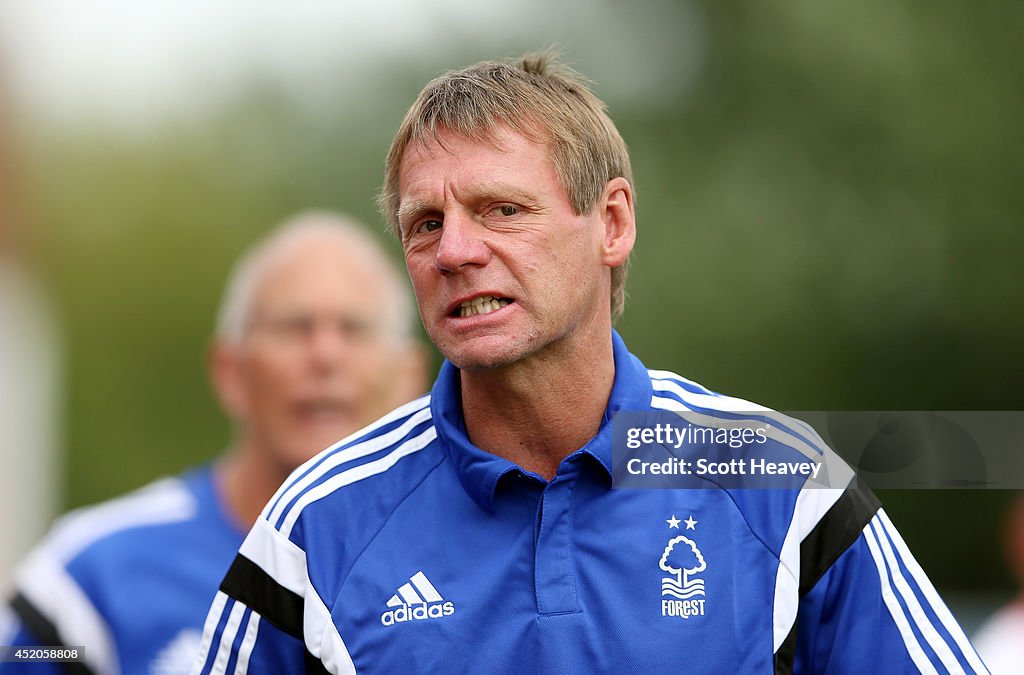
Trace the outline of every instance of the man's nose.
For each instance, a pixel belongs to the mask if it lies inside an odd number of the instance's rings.
[[[442,231],[435,259],[435,268],[443,275],[455,274],[461,272],[468,266],[478,267],[486,265],[490,259],[491,250],[487,242],[487,229],[468,214],[454,211],[445,215],[442,227]]]
[[[332,371],[340,367],[351,350],[351,341],[334,321],[319,321],[315,323],[308,342],[308,353],[311,362],[316,369],[322,371]]]

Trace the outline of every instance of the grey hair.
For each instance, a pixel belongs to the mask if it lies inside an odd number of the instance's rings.
[[[251,324],[256,292],[270,264],[281,249],[291,242],[322,232],[343,239],[347,245],[357,248],[359,254],[377,264],[393,298],[393,302],[387,305],[393,309],[389,334],[402,340],[412,337],[417,317],[405,276],[387,254],[381,245],[361,223],[345,215],[327,211],[305,211],[288,218],[249,247],[239,258],[230,272],[216,317],[216,334],[219,339],[236,343],[243,340]]]

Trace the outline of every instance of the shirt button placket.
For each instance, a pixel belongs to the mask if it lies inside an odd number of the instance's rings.
[[[575,567],[572,552],[572,528],[571,497],[576,475],[562,475],[561,471],[545,488],[538,509],[538,523],[535,554],[535,586],[538,611],[539,615],[567,614],[579,611],[576,592]]]

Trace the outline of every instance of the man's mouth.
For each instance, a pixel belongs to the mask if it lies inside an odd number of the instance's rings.
[[[349,407],[340,399],[329,397],[304,399],[296,404],[295,410],[302,419],[308,422],[324,422],[328,423],[346,419],[349,413]]]
[[[483,295],[464,302],[460,304],[452,314],[462,318],[488,314],[502,308],[513,302],[511,298],[500,298],[489,295]]]

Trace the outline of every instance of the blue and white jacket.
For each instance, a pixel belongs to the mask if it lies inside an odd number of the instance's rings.
[[[564,458],[551,482],[474,446],[467,438],[461,409],[459,371],[446,362],[430,395],[407,404],[301,466],[271,500],[241,548],[208,614],[197,673],[814,673],[986,672],[985,667],[872,494],[847,483],[831,489],[612,489],[612,414],[621,411],[679,410],[705,417],[735,418],[749,408],[671,373],[649,370],[613,335],[616,374],[602,428],[586,446]],[[806,427],[782,422],[765,448],[772,453],[789,452],[795,461],[808,461]]]
[[[127,495],[65,515],[16,571],[13,596],[0,610],[0,645],[84,647],[84,656],[74,663],[0,663],[0,675],[76,673],[98,675],[183,675],[189,672],[199,650],[204,614],[245,535],[242,527],[231,519],[219,498],[211,468],[205,467],[176,478],[166,478]]]

